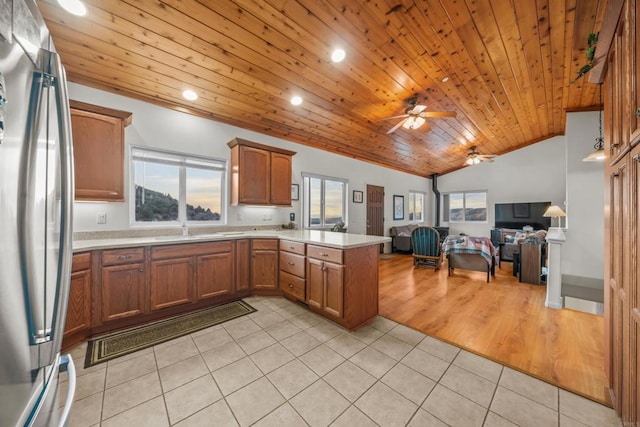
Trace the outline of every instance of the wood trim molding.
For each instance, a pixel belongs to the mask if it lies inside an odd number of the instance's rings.
[[[71,108],[75,109],[118,118],[122,120],[125,127],[129,126],[132,122],[132,113],[130,112],[119,110],[109,108],[95,105],[74,100],[70,100],[69,103]]]

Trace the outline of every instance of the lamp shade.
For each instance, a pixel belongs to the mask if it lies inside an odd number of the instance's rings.
[[[559,207],[555,205],[552,205],[544,212],[543,217],[550,217],[554,218],[565,217],[566,213]]]
[[[595,161],[602,161],[606,158],[605,154],[604,149],[597,149],[591,153],[586,157],[582,160],[586,162]]]

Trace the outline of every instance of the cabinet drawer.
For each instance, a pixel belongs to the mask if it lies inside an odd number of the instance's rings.
[[[280,251],[280,270],[300,277],[305,277],[305,257],[301,255]]]
[[[276,239],[253,239],[252,242],[252,249],[255,250],[277,250],[278,248],[278,240]]]
[[[307,245],[307,256],[311,258],[341,264],[343,263],[343,251],[339,249],[324,247],[319,246]]]
[[[126,248],[122,249],[106,250],[102,252],[102,264],[103,266],[124,264],[134,262],[139,262],[144,260],[144,248],[140,247],[141,248]]]
[[[305,255],[305,243],[291,241],[285,240],[280,240],[280,250],[289,252],[301,255]]]
[[[301,278],[285,272],[281,272],[280,277],[279,286],[282,291],[287,293],[301,300],[305,301],[305,280]]]
[[[85,252],[87,253],[74,254],[72,260],[72,272],[90,269],[91,252]]]

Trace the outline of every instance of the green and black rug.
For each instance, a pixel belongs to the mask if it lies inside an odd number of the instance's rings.
[[[243,316],[256,311],[253,307],[241,300],[165,319],[93,338],[88,342],[85,363],[85,368],[137,351],[141,350],[178,337]]]

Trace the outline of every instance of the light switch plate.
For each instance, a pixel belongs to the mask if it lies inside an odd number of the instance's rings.
[[[96,223],[99,224],[106,224],[107,220],[106,215],[106,213],[102,212],[101,213],[97,213],[96,218]]]

